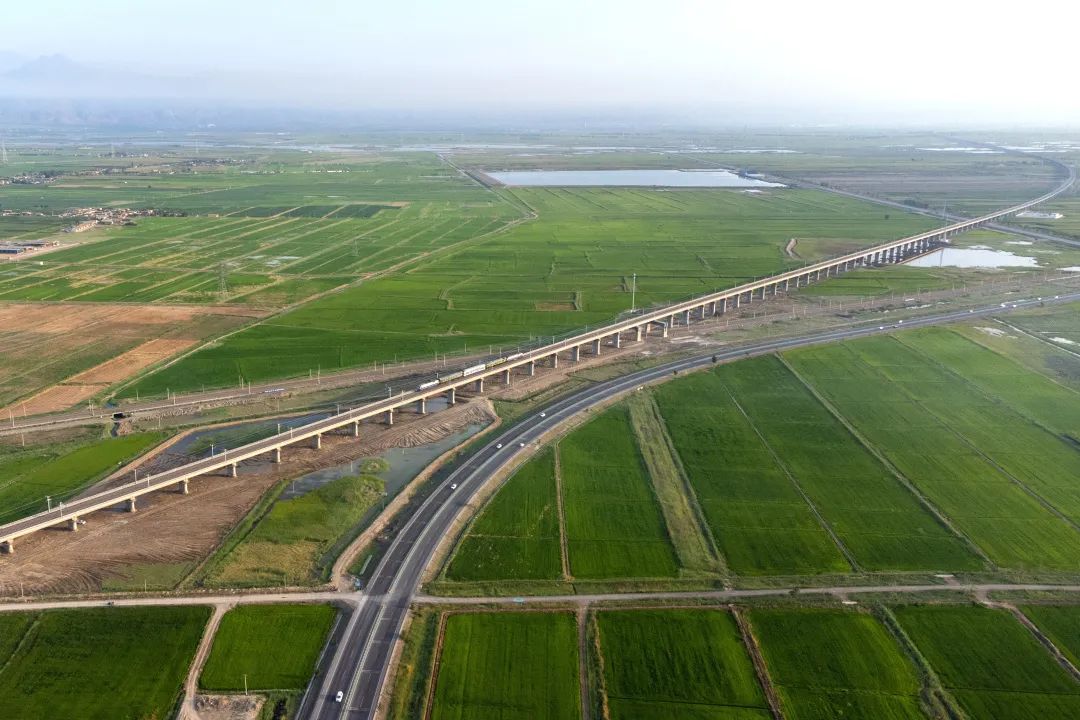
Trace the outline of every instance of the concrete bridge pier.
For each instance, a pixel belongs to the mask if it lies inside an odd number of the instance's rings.
[[[484,378],[477,378],[475,385],[475,392],[479,394],[484,392]]]
[[[526,366],[527,371],[527,375],[531,377],[536,375],[535,374],[536,365],[535,361],[530,361]]]
[[[394,411],[395,410],[391,409],[386,411],[386,424],[392,426],[394,423]]]
[[[592,341],[592,352],[594,356],[599,356],[601,352],[601,341],[599,338]]]
[[[732,308],[737,310],[740,306],[741,295],[737,294],[731,298],[732,302]]]
[[[189,483],[189,479],[185,479],[178,482],[177,489],[179,494],[186,495],[190,494]]]
[[[423,415],[427,413],[426,406],[426,398],[422,398],[417,401],[417,409],[419,414]]]
[[[229,467],[228,476],[234,478],[238,476],[238,463],[232,463]]]
[[[688,326],[690,324],[691,314],[691,310],[687,310],[683,312],[683,324]]]
[[[360,421],[358,420],[353,422],[352,427],[351,435],[354,437],[359,437],[360,433]]]
[[[273,449],[271,457],[271,462],[277,464],[282,463],[282,455],[281,446]]]
[[[718,312],[715,314],[721,315],[726,314],[728,307],[728,299],[723,297],[718,303]]]
[[[317,433],[313,438],[313,446],[315,450],[321,449],[322,435],[321,433]]]
[[[615,333],[613,337],[613,346],[617,349],[621,348],[621,333]],[[689,324],[688,319],[688,312],[687,315],[687,324]]]
[[[78,517],[71,517],[68,522],[69,526],[69,530],[73,532],[77,532],[79,527],[79,521]]]
[[[8,539],[3,542],[0,546],[4,554],[14,554],[15,550],[14,545],[14,540]]]
[[[127,499],[126,504],[126,512],[133,513],[137,511],[136,498],[132,497]]]
[[[633,329],[634,331],[634,342],[641,342],[643,335],[643,331],[642,326],[637,326]]]
[[[512,370],[508,369],[503,372],[503,382],[506,386],[511,384],[511,371]]]
[[[553,353],[550,357],[551,362],[551,366],[553,369],[557,369],[559,365],[559,358],[557,353]]]
[[[447,397],[448,405],[452,406],[456,404],[456,388],[449,388],[447,392]]]
[[[571,350],[571,362],[580,362],[581,346],[574,346]]]

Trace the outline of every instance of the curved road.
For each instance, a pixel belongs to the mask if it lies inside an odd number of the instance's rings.
[[[341,640],[327,666],[321,684],[305,697],[299,718],[367,720],[374,717],[383,685],[391,665],[392,650],[411,605],[417,597],[422,575],[443,538],[452,530],[455,518],[476,492],[520,451],[577,414],[648,383],[660,381],[677,372],[697,369],[713,363],[760,355],[810,345],[849,339],[893,330],[899,326],[891,325],[829,331],[763,343],[683,359],[593,385],[556,401],[491,439],[444,479],[405,524],[388,547],[370,579],[364,596],[350,617]],[[920,327],[998,314],[1012,309],[1039,306],[1043,301],[1032,299],[1007,303],[907,320],[902,327]],[[1044,300],[1048,304],[1080,301],[1080,291]],[[336,692],[344,692],[344,702],[335,702]]]

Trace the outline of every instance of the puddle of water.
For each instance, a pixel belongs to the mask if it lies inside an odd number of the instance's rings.
[[[270,420],[260,420],[194,432],[181,439],[151,461],[146,467],[147,472],[158,473],[176,467],[191,461],[219,454],[225,450],[269,437],[279,432],[329,417],[332,413],[321,412]],[[238,470],[243,473],[246,463],[242,463]]]
[[[596,187],[600,186],[627,187],[633,186],[650,187],[785,187],[780,184],[740,176],[725,170],[664,170],[640,169],[634,170],[529,171],[493,172],[487,174],[505,185],[514,186],[577,186]]]
[[[1080,344],[1073,340],[1066,338],[1057,336],[1049,338],[1054,342],[1067,345],[1073,346],[1080,345]]]
[[[384,462],[384,469],[373,474],[384,481],[386,494],[391,498],[413,479],[434,460],[444,453],[480,432],[487,424],[473,423],[461,430],[435,442],[408,448],[392,448],[374,457]],[[362,474],[365,464],[372,458],[365,458],[308,473],[291,481],[280,498],[289,499],[299,497],[340,478]]]
[[[1038,261],[1035,257],[1017,255],[1011,252],[972,247],[974,248],[944,248],[906,263],[910,267],[944,267],[977,268],[1021,267],[1038,267]]]

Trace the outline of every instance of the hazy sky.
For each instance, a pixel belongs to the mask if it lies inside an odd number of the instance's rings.
[[[207,86],[284,104],[326,103],[387,108],[473,107],[478,109],[627,107],[709,115],[746,107],[791,115],[792,121],[850,121],[879,117],[901,120],[995,120],[1080,124],[1080,94],[1073,90],[1074,47],[1080,10],[1063,0],[1004,3],[945,0],[895,3],[684,0],[187,0],[181,3],[146,0],[37,0],[7,4],[0,49],[28,56],[61,52],[79,61],[145,73],[200,76]]]

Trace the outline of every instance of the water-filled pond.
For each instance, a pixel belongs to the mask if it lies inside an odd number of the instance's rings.
[[[542,187],[546,186],[671,187],[768,188],[785,187],[780,184],[738,175],[726,170],[682,170],[660,169],[636,169],[632,170],[547,170],[492,172],[486,174],[505,185]]]
[[[907,263],[910,267],[949,267],[972,268],[1027,267],[1040,267],[1035,257],[1019,255],[1011,252],[982,248],[950,248],[941,249],[918,258]]]

